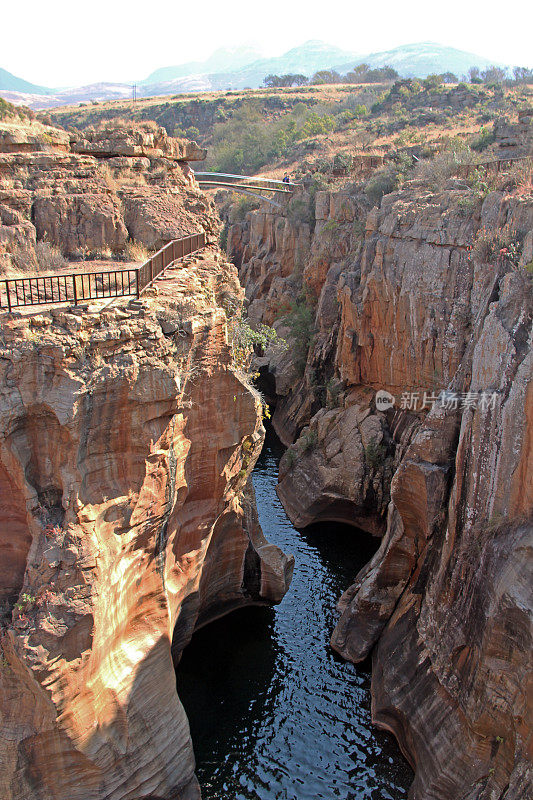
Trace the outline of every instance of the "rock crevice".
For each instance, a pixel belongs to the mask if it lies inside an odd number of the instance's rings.
[[[253,319],[271,323],[290,341],[297,333],[282,307],[300,294],[311,308],[314,322],[305,364],[299,375],[290,354],[269,350],[259,366],[269,371],[277,403],[273,421],[289,448],[281,461],[278,493],[293,523],[304,526],[320,519],[339,519],[382,537],[379,549],[338,602],[340,617],[332,637],[333,648],[354,663],[373,653],[372,719],[395,734],[417,774],[409,796],[417,800],[470,800],[495,797],[518,800],[533,791],[530,746],[529,655],[533,638],[533,598],[526,577],[532,565],[533,497],[531,488],[533,409],[531,346],[533,312],[531,282],[526,266],[532,259],[533,204],[530,197],[491,192],[467,215],[462,210],[467,188],[433,192],[407,184],[403,190],[384,197],[379,207],[369,210],[357,192],[316,193],[314,228],[306,227],[306,262],[296,270],[295,252],[301,226],[263,209],[229,231],[230,253],[235,253]],[[523,251],[515,261],[479,246],[484,230],[497,233],[505,228],[516,231]],[[386,405],[377,404],[384,391]]]

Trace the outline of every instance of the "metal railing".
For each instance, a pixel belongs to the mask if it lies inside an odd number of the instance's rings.
[[[194,173],[196,179],[200,185],[220,185],[225,186],[242,185],[249,189],[251,188],[291,193],[299,185],[292,182],[287,182],[274,179],[251,176],[222,173],[198,172]]]
[[[467,178],[474,174],[476,170],[484,170],[488,173],[498,173],[506,171],[516,163],[525,162],[532,160],[532,156],[508,156],[510,157],[489,160],[468,164],[458,165],[456,174],[460,177]]]
[[[204,232],[172,240],[138,268],[80,273],[65,273],[49,276],[24,277],[0,280],[0,310],[12,310],[20,307],[49,304],[68,303],[76,305],[82,301],[129,296],[139,296],[171,263],[203,248],[207,242]]]

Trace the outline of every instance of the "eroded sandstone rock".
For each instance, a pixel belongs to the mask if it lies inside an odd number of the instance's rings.
[[[171,642],[177,658],[198,625],[246,603],[279,603],[291,581],[292,559],[267,542],[257,522],[248,479],[263,442],[260,400],[232,367],[221,293],[239,289],[235,274],[214,248],[171,269],[157,287],[157,296],[116,308],[58,309],[29,318],[15,316],[2,320],[0,367],[0,537],[1,543],[0,590],[3,606],[0,681],[2,715],[0,743],[0,795],[7,800],[85,800],[165,797],[188,800],[200,797],[187,719],[175,689]]]
[[[203,229],[208,234],[216,234],[219,226],[210,203],[200,191],[185,159],[204,159],[206,154],[193,143],[168,137],[164,130],[153,124],[120,126],[114,123],[74,134],[37,123],[17,126],[15,133],[7,123],[0,130],[0,199],[2,260],[5,273],[20,274],[20,263],[25,265],[24,273],[36,267],[35,241],[45,241],[68,257],[82,258],[101,254],[124,255],[127,243],[134,241],[150,249],[158,249],[172,239]],[[17,232],[15,223],[3,220],[12,212],[20,213],[27,222],[29,233],[25,239]]]
[[[73,152],[101,157],[163,157],[181,161],[201,161],[205,159],[207,154],[206,150],[200,147],[194,142],[184,139],[178,139],[168,136],[164,128],[151,121],[140,123],[111,122],[97,127],[88,127],[82,131],[70,133],[70,146]]]
[[[273,218],[264,226],[265,215],[233,229],[231,242],[250,303],[260,321],[269,319],[281,283],[295,294],[307,286],[317,298],[313,336],[302,375],[296,376],[290,356],[267,352],[262,369],[270,368],[278,396],[274,422],[289,450],[281,462],[279,494],[292,520],[304,526],[317,519],[338,519],[383,534],[380,547],[339,601],[340,618],[332,637],[333,648],[355,663],[373,653],[373,720],[394,733],[417,773],[409,796],[415,800],[520,799],[532,793],[530,656],[533,633],[533,600],[530,581],[533,502],[531,477],[533,404],[531,348],[532,291],[527,269],[532,253],[533,204],[530,196],[491,192],[467,214],[461,201],[469,191],[456,183],[440,193],[415,183],[388,196],[367,215],[358,194],[317,192],[308,259],[298,281],[273,232],[281,229],[289,242],[288,222]],[[480,228],[496,233],[506,226],[520,234],[522,254],[518,262],[495,252],[490,259],[471,246]],[[387,444],[371,479],[362,426],[366,421],[377,445]],[[377,411],[374,394],[381,389],[393,393],[396,407]],[[284,335],[289,330],[282,319],[274,323]]]

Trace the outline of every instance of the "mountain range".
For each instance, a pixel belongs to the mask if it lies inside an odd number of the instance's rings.
[[[126,83],[101,82],[79,87],[52,89],[30,83],[0,68],[0,95],[11,102],[24,104],[36,109],[132,97],[132,86],[136,84],[138,97],[156,96],[214,90],[258,88],[268,74],[300,73],[310,77],[318,70],[333,69],[344,74],[359,63],[366,63],[373,68],[388,65],[394,67],[401,76],[422,78],[432,73],[452,72],[461,78],[472,67],[486,68],[496,62],[475,54],[431,42],[423,42],[403,45],[387,51],[365,54],[353,53],[317,40],[311,40],[279,56],[266,58],[252,47],[224,48],[218,49],[206,60],[158,68],[141,81]]]

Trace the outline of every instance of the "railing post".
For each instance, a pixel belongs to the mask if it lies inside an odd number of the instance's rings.
[[[73,290],[74,304],[77,305],[77,295],[76,280],[76,276],[72,274]]]
[[[140,268],[135,269],[136,275],[136,297],[139,298],[140,296]]]
[[[9,282],[7,279],[5,282],[6,287],[6,291],[8,308],[9,312],[13,311],[12,310],[10,295],[9,288]]]

